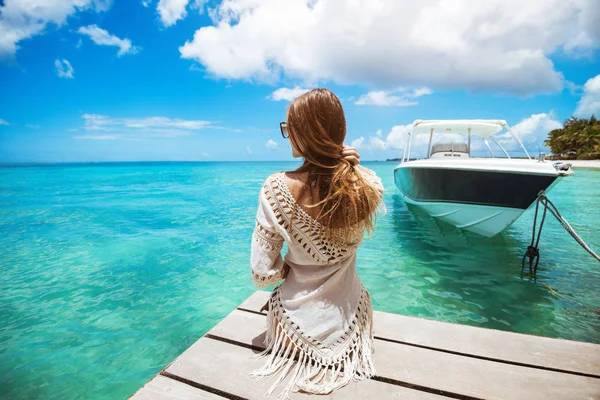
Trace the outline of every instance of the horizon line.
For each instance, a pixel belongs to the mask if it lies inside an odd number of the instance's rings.
[[[146,160],[112,160],[110,161],[26,161],[4,162],[0,162],[0,166],[23,165],[45,165],[68,164],[106,164],[129,163],[248,163],[281,162],[298,163],[302,161],[298,160],[222,160]],[[398,161],[395,159],[387,159],[383,160],[361,160],[361,162],[387,162]]]

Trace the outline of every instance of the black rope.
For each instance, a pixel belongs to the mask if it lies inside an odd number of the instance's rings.
[[[538,267],[540,254],[539,249],[539,243],[543,226],[545,220],[547,208],[545,206],[538,231],[537,232],[537,239],[536,236],[537,222],[539,211],[539,206],[544,196],[543,192],[540,192],[536,201],[536,207],[532,232],[532,236],[531,243],[528,247],[527,250],[522,259],[522,272],[525,267],[525,263],[528,258],[529,268],[529,274],[535,275]]]
[[[526,259],[528,259],[529,269],[530,274],[535,275],[536,273],[540,258],[539,244],[542,230],[545,220],[547,212],[548,210],[552,214],[569,234],[593,257],[600,262],[600,257],[591,249],[575,231],[564,217],[560,213],[557,208],[546,196],[544,191],[541,191],[538,195],[536,202],[536,207],[532,232],[532,240],[525,253],[522,260],[522,272],[525,268]],[[538,231],[537,224],[540,203],[543,207],[543,212]]]

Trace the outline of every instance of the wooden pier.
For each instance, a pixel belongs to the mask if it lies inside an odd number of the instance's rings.
[[[375,338],[373,359],[378,375],[372,379],[352,384],[329,395],[313,395],[290,393],[291,399],[433,399],[525,399],[529,400],[578,399],[600,399],[600,345],[519,334],[374,311]],[[265,313],[259,311],[268,298],[269,292],[257,291],[132,396],[132,400],[201,399],[267,399],[263,396],[271,383],[265,380],[253,381],[248,373],[263,364],[264,359],[251,359],[252,355],[264,349]],[[277,390],[271,397],[276,400]]]

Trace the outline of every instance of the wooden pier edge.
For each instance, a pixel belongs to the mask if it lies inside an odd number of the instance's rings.
[[[395,398],[424,400],[445,399],[570,399],[600,399],[600,345],[493,330],[374,311],[374,359],[377,375],[372,379],[351,384],[329,395],[290,394],[292,399],[380,399]],[[203,400],[228,399],[262,399],[271,382],[252,380],[248,373],[265,362],[251,356],[264,349],[265,313],[259,311],[269,296],[269,292],[257,291],[129,398],[136,400],[196,399]],[[278,390],[271,397],[277,398]]]

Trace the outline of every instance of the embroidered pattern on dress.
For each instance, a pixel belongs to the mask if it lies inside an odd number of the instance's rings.
[[[362,226],[358,226],[355,230],[355,241],[350,245],[343,243],[338,239],[331,242],[325,240],[324,227],[296,203],[285,182],[285,174],[282,172],[272,175],[267,185],[262,188],[272,210],[274,211],[278,224],[288,231],[293,239],[300,244],[315,261],[320,264],[337,263],[358,247],[363,231]],[[294,219],[292,224],[292,214]]]
[[[272,275],[266,275],[258,274],[252,271],[252,283],[257,287],[262,289],[275,284],[279,282],[283,279],[282,271],[278,271]]]
[[[263,367],[252,372],[251,375],[258,380],[265,376],[279,375],[265,395],[270,396],[280,382],[285,379],[296,361],[296,365],[292,372],[292,376],[283,391],[279,394],[278,399],[289,398],[289,391],[301,391],[318,394],[327,394],[346,385],[352,381],[358,381],[375,376],[375,369],[371,358],[373,337],[372,320],[372,308],[370,296],[365,287],[361,283],[361,293],[355,317],[347,330],[333,346],[327,348],[318,341],[305,335],[300,327],[292,321],[281,304],[279,287],[275,288],[269,300],[269,310],[267,316],[266,349],[254,358],[267,356],[270,352],[270,358]],[[285,346],[285,338],[290,342],[291,346]]]
[[[255,229],[253,235],[253,239],[257,242],[263,247],[270,251],[280,251],[283,247],[284,240],[277,232],[272,232],[256,221]]]
[[[253,240],[268,251],[280,252],[283,247],[284,239],[276,232],[272,232],[262,225],[257,220],[253,235]],[[283,270],[279,270],[272,274],[268,275],[260,274],[252,271],[252,283],[259,288],[265,288],[277,283],[283,279]]]

